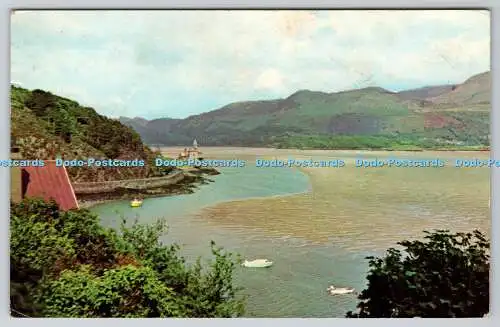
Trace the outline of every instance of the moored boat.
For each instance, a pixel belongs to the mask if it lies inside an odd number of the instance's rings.
[[[135,199],[131,201],[130,204],[131,207],[138,207],[142,206],[142,202],[144,201],[141,200]]]
[[[351,294],[355,292],[355,289],[349,287],[339,288],[332,285],[328,287],[327,290],[330,295],[336,295]]]
[[[252,261],[245,260],[242,265],[245,267],[254,268],[265,268],[269,267],[273,265],[273,262],[269,260],[265,259],[257,259],[255,260],[250,260]]]

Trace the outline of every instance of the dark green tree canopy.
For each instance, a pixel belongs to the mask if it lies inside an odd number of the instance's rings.
[[[477,231],[470,233],[459,233],[453,234],[448,231],[439,230],[434,232],[426,232],[425,241],[405,241],[397,243],[403,247],[404,251],[391,248],[383,258],[368,257],[370,269],[367,277],[368,286],[359,296],[358,313],[348,312],[347,317],[358,317],[363,318],[374,317],[378,318],[399,317],[428,317],[435,318],[446,317],[450,318],[482,317],[489,312],[489,242],[481,232]]]

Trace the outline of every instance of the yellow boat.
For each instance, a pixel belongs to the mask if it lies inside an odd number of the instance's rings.
[[[139,207],[141,206],[143,201],[141,200],[135,199],[131,201],[130,204],[131,207]]]

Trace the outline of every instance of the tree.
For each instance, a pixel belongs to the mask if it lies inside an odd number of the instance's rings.
[[[160,280],[171,287],[174,292],[184,299],[182,317],[217,318],[229,318],[241,316],[244,312],[245,298],[237,296],[241,288],[234,286],[233,273],[237,264],[241,262],[240,258],[232,253],[224,251],[212,241],[211,246],[213,260],[204,266],[199,258],[194,265],[188,266],[184,258],[178,255],[180,248],[177,244],[167,245],[158,243],[158,238],[167,228],[165,221],[161,219],[152,225],[141,225],[136,222],[129,228],[125,228],[125,221],[122,222],[122,246],[126,248],[126,252],[131,253],[142,262],[153,268],[158,274]]]
[[[489,312],[489,242],[482,233],[476,230],[471,233],[460,233],[452,234],[448,231],[439,230],[434,232],[425,232],[424,242],[420,241],[405,241],[397,243],[404,247],[404,251],[391,248],[383,258],[368,257],[370,270],[367,277],[368,287],[357,297],[362,301],[358,304],[356,313],[348,312],[346,316],[350,318],[360,318],[375,317],[379,318],[396,317],[431,317],[435,318],[444,317],[462,318],[467,317],[482,317]]]
[[[44,287],[39,301],[43,303],[45,316],[52,317],[173,317],[182,317],[182,301],[175,298],[175,293],[160,280],[154,270],[147,266],[135,266],[129,265],[114,269],[106,270],[102,276],[95,275],[90,267],[81,265],[78,271],[65,270],[59,278],[50,282]]]
[[[74,243],[67,237],[59,234],[53,224],[38,218],[44,214],[51,215],[55,218],[57,214],[57,205],[53,203],[43,203],[34,201],[30,203],[23,203],[18,206],[11,206],[10,231],[10,296],[13,312],[29,316],[37,316],[42,309],[34,299],[33,295],[42,278],[50,273],[50,268],[54,266],[58,258],[74,255]],[[38,212],[40,215],[30,215],[29,212]]]
[[[120,230],[105,229],[99,223],[99,217],[85,209],[60,212],[56,203],[33,199],[26,199],[17,204],[11,203],[11,307],[17,315],[35,317],[235,317],[243,315],[244,299],[237,294],[240,289],[233,285],[233,273],[239,258],[235,260],[232,253],[226,252],[212,244],[213,260],[202,266],[200,259],[193,265],[188,265],[183,257],[179,255],[179,245],[166,245],[159,243],[159,237],[165,233],[167,227],[163,219],[152,225],[141,225],[136,222],[130,227],[126,227],[124,221]]]
[[[37,116],[44,116],[50,109],[55,107],[56,103],[56,98],[52,93],[37,89],[32,91],[31,95],[25,102],[25,106],[32,110]]]
[[[76,118],[69,114],[67,110],[64,109],[60,104],[56,108],[52,109],[49,115],[53,123],[54,127],[54,134],[62,138],[66,143],[71,143],[72,135],[77,131],[76,126]]]

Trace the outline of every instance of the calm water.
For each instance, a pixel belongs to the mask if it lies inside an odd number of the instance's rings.
[[[116,226],[122,214],[131,219],[138,217],[143,222],[150,222],[161,216],[168,219],[170,230],[163,241],[174,241],[184,245],[184,253],[189,259],[208,255],[210,240],[248,258],[269,258],[276,263],[269,269],[238,269],[237,282],[244,287],[248,296],[247,315],[261,317],[342,317],[346,311],[354,309],[357,302],[354,295],[334,297],[326,295],[326,287],[330,284],[355,287],[360,291],[365,285],[366,264],[365,256],[380,253],[402,239],[419,237],[424,229],[470,230],[477,228],[489,234],[490,218],[488,205],[489,193],[489,169],[480,168],[354,168],[353,159],[361,155],[365,158],[401,157],[452,160],[456,158],[486,158],[487,154],[467,153],[357,153],[349,151],[300,151],[257,149],[228,149],[213,148],[205,150],[205,157],[246,159],[248,164],[245,168],[222,168],[222,174],[214,177],[215,183],[203,186],[194,194],[145,200],[142,208],[132,210],[125,201],[102,205],[94,208],[107,226]],[[300,170],[284,168],[256,168],[254,164],[256,156],[263,158],[286,158],[345,159],[346,168],[313,168]],[[175,153],[178,149],[166,149]]]

